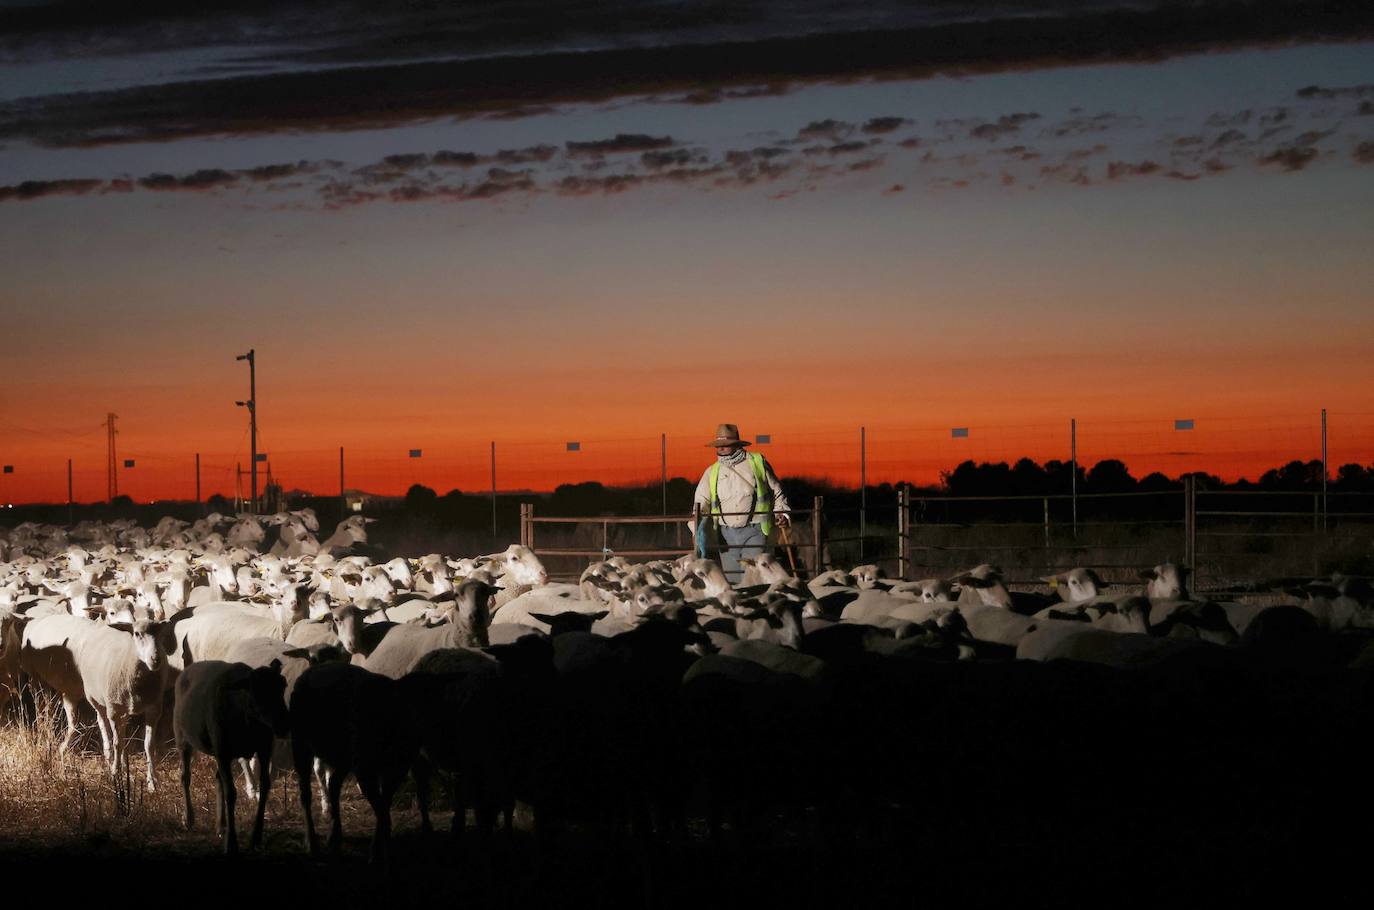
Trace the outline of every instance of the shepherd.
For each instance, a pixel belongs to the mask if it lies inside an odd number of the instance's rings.
[[[694,503],[700,505],[702,516],[709,515],[722,536],[721,565],[728,580],[736,585],[742,578],[741,559],[754,558],[763,553],[774,527],[787,528],[790,524],[788,503],[776,474],[762,454],[745,450],[752,442],[740,438],[737,424],[720,424],[715,439],[706,445],[716,448],[717,460],[706,469],[696,489]]]

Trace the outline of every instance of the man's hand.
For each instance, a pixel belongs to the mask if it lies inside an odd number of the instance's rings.
[[[790,520],[787,515],[779,513],[775,515],[775,521],[778,526],[783,528],[790,527]]]

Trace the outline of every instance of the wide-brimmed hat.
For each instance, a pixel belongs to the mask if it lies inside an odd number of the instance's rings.
[[[737,425],[724,423],[718,426],[715,440],[707,444],[707,447],[719,447],[736,445],[741,446],[752,445],[751,441],[740,439]]]

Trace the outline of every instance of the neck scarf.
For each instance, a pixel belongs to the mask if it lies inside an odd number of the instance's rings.
[[[727,466],[735,466],[743,463],[747,456],[746,450],[742,447],[737,449],[728,456],[718,456],[718,459],[721,464]]]

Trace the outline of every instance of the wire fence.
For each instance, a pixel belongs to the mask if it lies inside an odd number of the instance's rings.
[[[1343,464],[1369,465],[1374,459],[1374,413],[1314,411],[1266,416],[1212,416],[1079,419],[1037,423],[948,426],[891,424],[817,429],[759,426],[747,435],[781,475],[810,478],[845,487],[904,482],[931,487],[962,462],[1071,461],[1087,468],[1107,459],[1121,460],[1137,479],[1156,472],[1173,477],[1200,471],[1229,480],[1252,478],[1288,462],[1325,460],[1331,475]],[[644,486],[681,476],[694,481],[713,457],[705,431],[537,440],[439,438],[430,427],[403,438],[289,448],[273,447],[271,432],[259,440],[259,490],[271,479],[284,490],[336,496],[346,489],[395,496],[417,483],[439,492],[550,491],[561,485],[595,482],[608,486]],[[110,461],[104,428],[34,437],[0,424],[0,502],[31,503],[98,502],[111,495]],[[174,451],[142,445],[135,428],[121,428],[114,457],[114,490],[139,502],[247,495],[251,469],[246,442],[239,451],[198,450],[192,442]]]

